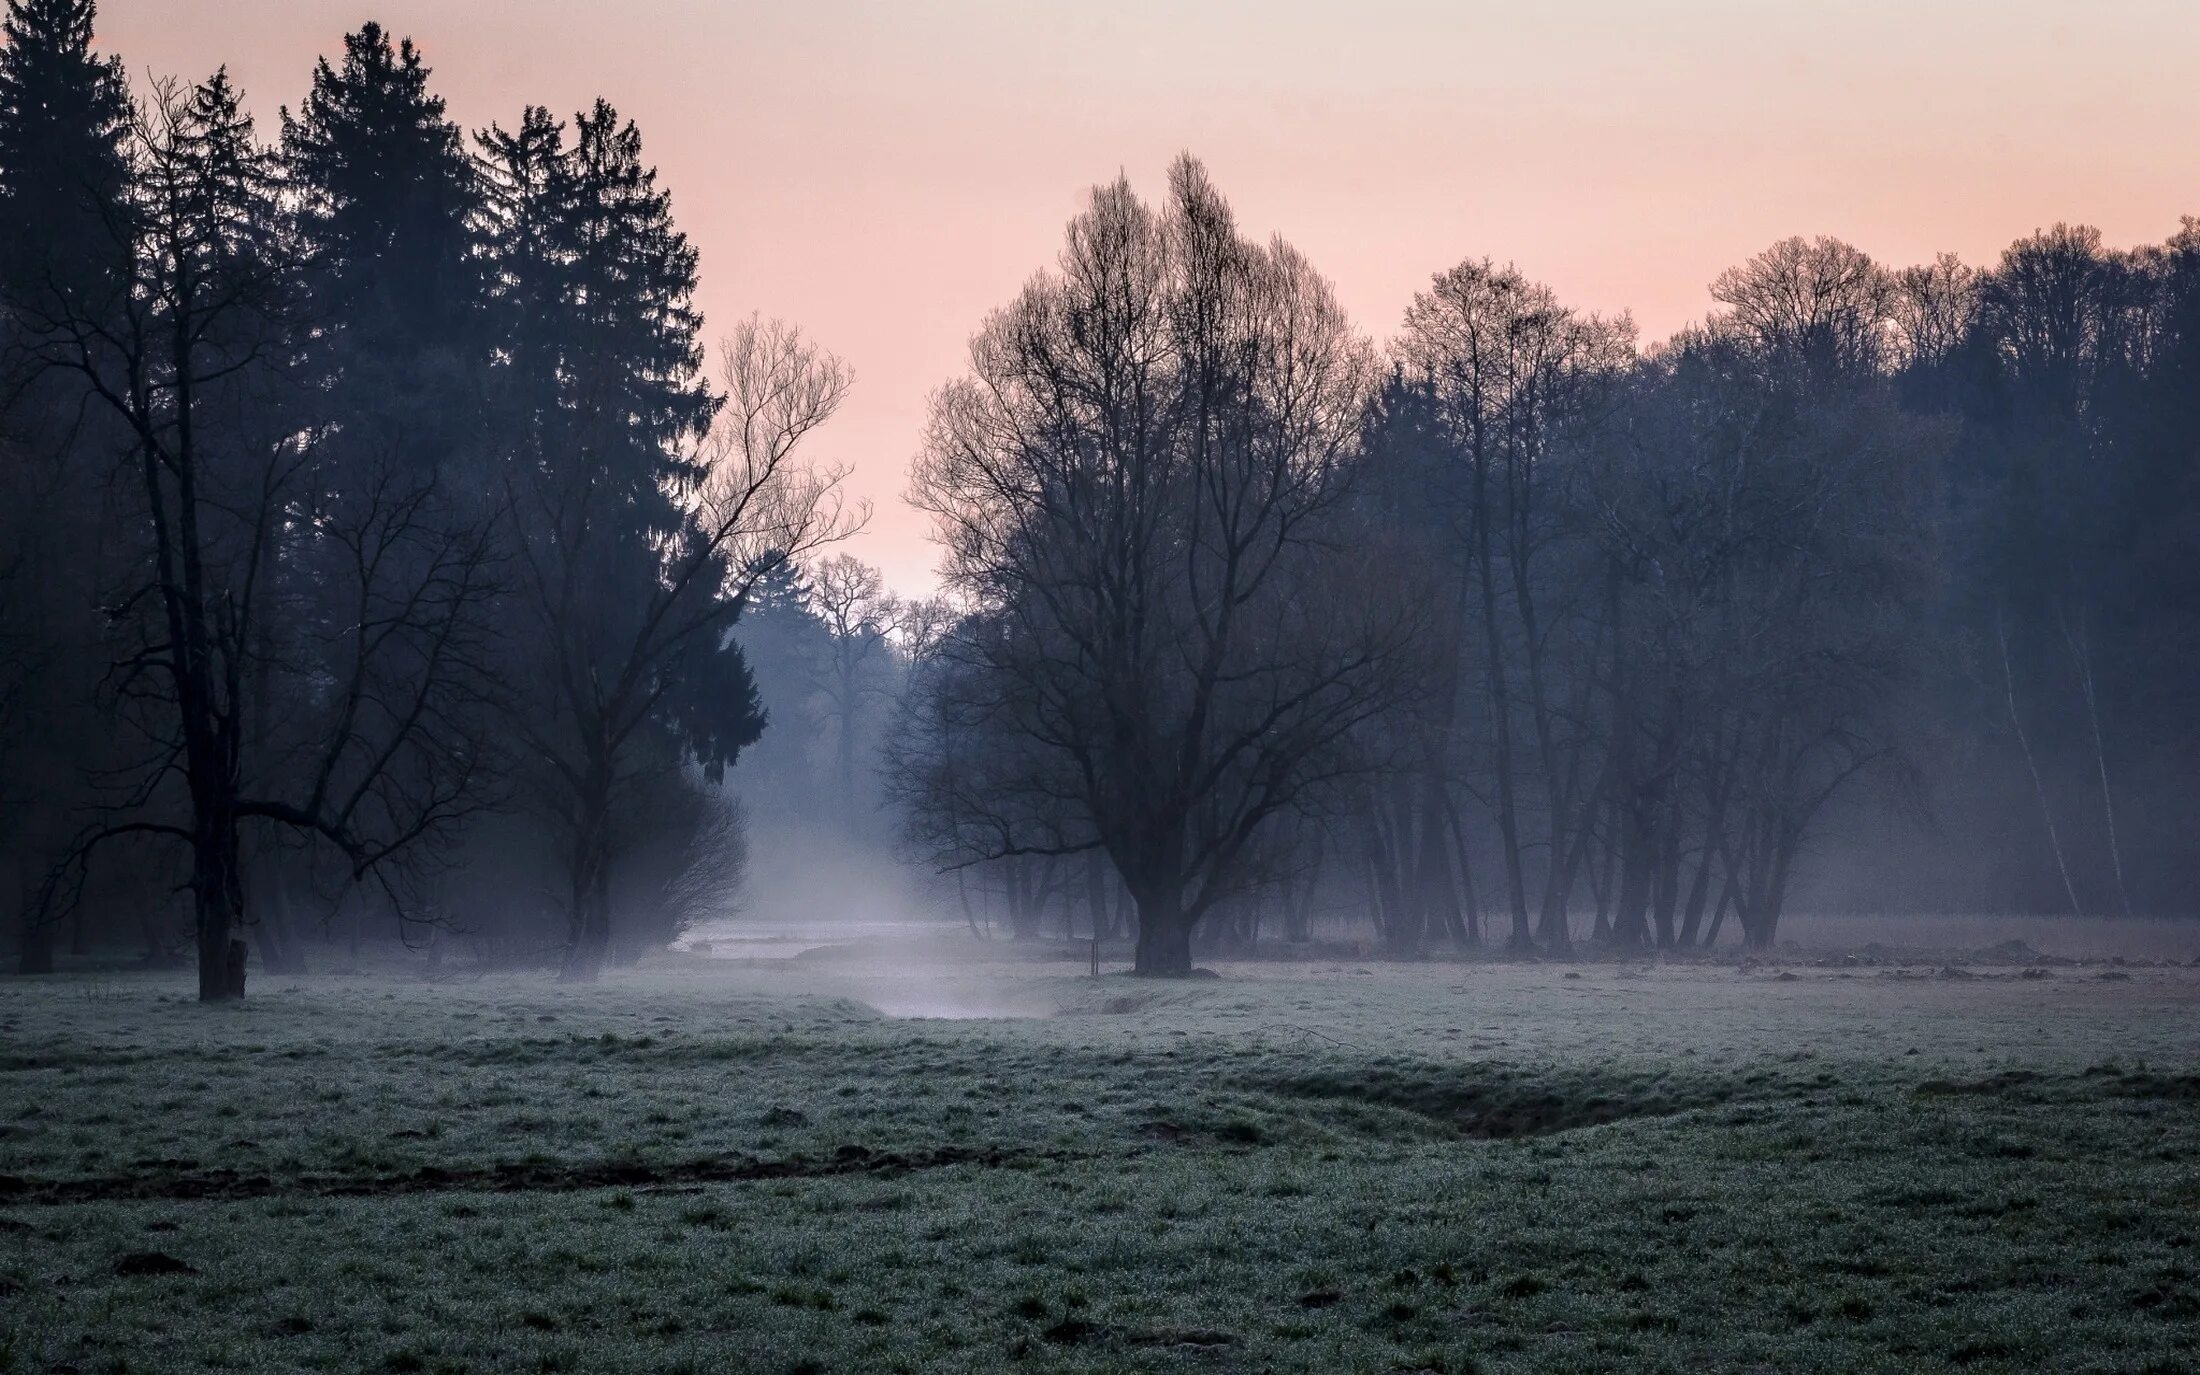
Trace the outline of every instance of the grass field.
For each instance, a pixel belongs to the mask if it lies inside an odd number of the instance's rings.
[[[1249,963],[1170,985],[1087,977],[1070,962],[881,948],[752,961],[676,959],[576,992],[535,977],[259,979],[243,1005],[199,1007],[177,975],[81,975],[0,985],[0,1370],[777,1371],[2194,1370],[2200,1355],[2200,968],[2151,961],[2200,954],[2200,934],[2134,963],[1996,964],[1876,953],[1765,964]]]

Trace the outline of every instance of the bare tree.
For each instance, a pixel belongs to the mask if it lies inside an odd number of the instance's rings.
[[[1866,769],[1897,760],[1903,731],[1895,712],[1896,690],[1919,659],[1920,608],[1931,587],[1931,456],[1946,439],[1940,428],[1897,411],[1879,374],[1826,375],[1827,356],[1723,322],[1684,338],[1645,367],[1634,417],[1599,497],[1601,536],[1613,571],[1619,654],[1614,684],[1614,801],[1620,819],[1622,875],[1613,935],[1624,945],[1647,940],[1646,907],[1661,945],[1672,944],[1685,833],[1694,825],[1704,853],[1689,910],[1699,919],[1715,856],[1750,944],[1771,944],[1799,854],[1827,805]],[[1690,775],[1700,811],[1690,815]]]
[[[1560,546],[1579,532],[1567,522],[1571,474],[1564,453],[1571,431],[1595,418],[1609,380],[1621,376],[1633,357],[1632,323],[1578,314],[1561,307],[1550,290],[1483,259],[1440,273],[1409,309],[1396,351],[1407,374],[1431,395],[1451,486],[1461,513],[1455,576],[1474,591],[1479,613],[1472,647],[1486,687],[1502,860],[1516,949],[1541,938],[1556,951],[1569,947],[1565,907],[1582,859],[1594,779],[1585,768],[1585,738],[1575,727],[1586,718],[1587,663],[1562,682],[1560,659],[1579,620],[1567,601],[1583,584],[1572,568],[1546,572],[1567,553]],[[1531,929],[1524,858],[1522,769],[1517,756],[1515,715],[1527,715],[1546,826],[1538,930]],[[1440,784],[1431,776],[1424,830],[1439,834]]]
[[[1060,803],[1050,833],[1007,840],[998,853],[1059,853],[1095,845],[1107,850],[1138,903],[1138,972],[1186,973],[1194,924],[1239,881],[1246,850],[1261,826],[1347,767],[1346,738],[1356,725],[1419,684],[1401,665],[1420,616],[1403,578],[1374,576],[1356,556],[1346,501],[1370,359],[1322,280],[1288,245],[1247,243],[1198,163],[1186,157],[1173,166],[1166,209],[1143,206],[1123,181],[1099,189],[1070,228],[1058,271],[1038,278],[973,341],[971,374],[938,392],[911,499],[937,517],[950,585],[985,613],[985,631],[956,641],[984,701],[1029,765],[994,794]]]
[[[129,435],[139,555],[114,592],[109,614],[126,640],[107,681],[134,736],[131,759],[112,776],[121,798],[80,835],[44,888],[47,905],[74,892],[95,849],[126,836],[160,836],[187,846],[202,999],[241,996],[246,911],[240,839],[252,827],[285,828],[334,849],[355,879],[440,833],[475,802],[482,754],[474,708],[483,692],[482,617],[494,584],[487,530],[459,515],[430,479],[361,472],[335,484],[320,468],[316,419],[292,364],[305,320],[275,206],[272,164],[221,74],[190,90],[164,83],[138,118],[130,149],[139,186],[125,221],[111,224],[129,267],[113,298],[88,307],[81,297],[48,291],[19,313],[31,373],[69,372]],[[330,616],[302,618],[273,591],[281,566],[311,567]],[[279,749],[259,749],[252,721],[278,697],[287,723]]]
[[[615,577],[629,552],[623,528],[599,517],[604,494],[585,454],[507,468],[508,514],[519,537],[519,597],[532,643],[526,691],[510,719],[512,728],[542,770],[568,846],[568,944],[561,977],[572,982],[598,978],[611,940],[610,877],[619,802],[641,769],[662,764],[651,735],[668,731],[714,778],[755,733],[755,717],[745,695],[754,692],[727,637],[751,590],[771,569],[845,536],[856,523],[837,495],[840,471],[812,469],[795,457],[801,442],[837,410],[851,382],[847,366],[787,325],[751,318],[721,344],[725,402],[698,451],[667,482],[679,525],[650,542],[651,575],[645,582]]]
[[[1886,361],[1900,293],[1895,278],[1861,251],[1837,239],[1792,237],[1778,242],[1743,265],[1723,272],[1711,285],[1712,297],[1726,307],[1728,326],[1772,349],[1813,376],[1853,376],[1878,372]]]
[[[866,707],[880,700],[887,686],[882,677],[890,655],[890,640],[900,613],[900,604],[886,594],[879,571],[848,554],[836,554],[820,562],[811,572],[809,601],[829,638],[827,661],[818,666],[819,689],[830,704],[835,730],[835,773],[842,824],[852,825],[856,814],[858,737],[866,718]]]
[[[1904,359],[1912,365],[1937,363],[1952,354],[1969,336],[1977,306],[1979,274],[1952,253],[1942,253],[1931,264],[1908,267],[1897,274],[1892,309]]]

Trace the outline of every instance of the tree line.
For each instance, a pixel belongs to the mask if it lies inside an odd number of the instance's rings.
[[[185,894],[202,998],[240,995],[248,937],[270,971],[298,967],[303,903],[332,892],[353,917],[427,938],[459,918],[555,959],[570,980],[667,938],[690,906],[723,900],[699,875],[739,863],[738,812],[715,786],[768,719],[732,627],[758,592],[860,519],[797,450],[846,395],[850,370],[789,326],[751,318],[723,337],[718,377],[705,375],[695,258],[633,125],[602,99],[565,122],[539,106],[469,135],[449,120],[416,48],[367,23],[314,68],[304,100],[264,136],[225,71],[132,94],[119,61],[93,51],[91,0],[10,0],[0,61],[0,367],[6,378],[0,615],[7,678],[0,690],[0,823],[24,970],[48,969],[64,923],[143,921],[158,953],[171,891]]]
[[[849,367],[786,324],[737,322],[707,369],[696,260],[633,125],[608,104],[460,130],[411,42],[363,24],[264,135],[225,73],[135,91],[92,43],[92,0],[8,0],[0,83],[0,849],[23,970],[51,969],[59,942],[136,937],[158,959],[186,929],[205,998],[240,994],[247,942],[268,971],[299,969],[311,929],[474,944],[585,981],[737,900],[747,801],[918,859],[975,926],[1130,940],[1140,972],[1184,973],[1200,952],[1368,922],[1394,954],[1485,944],[1546,952],[1773,943],[1790,906],[2172,913],[2192,890],[2200,524],[2200,224],[2132,251],[2058,224],[1978,268],[1951,257],[1896,270],[1835,239],[1788,239],[1717,277],[1707,319],[1655,345],[1488,257],[1435,273],[1385,341],[1360,333],[1317,268],[1286,241],[1248,236],[1200,163],[1181,158],[1156,203],[1119,180],[1094,189],[1054,264],[978,327],[965,371],[934,393],[908,496],[936,522],[943,596],[905,600],[833,545],[863,518],[800,449],[851,386]]]
[[[1201,165],[1183,158],[1158,205],[1113,182],[1071,223],[1059,259],[975,335],[967,372],[936,393],[910,499],[934,516],[960,615],[919,654],[887,771],[912,847],[948,872],[989,875],[1022,927],[1049,911],[1097,936],[1134,931],[1140,972],[1185,972],[1196,950],[1249,944],[1266,918],[1300,941],[1321,904],[1369,916],[1388,949],[1411,957],[1443,942],[1565,954],[1584,938],[1622,949],[1771,944],[1800,881],[1826,900],[1901,910],[2185,911],[2191,886],[2200,495],[2200,222],[2158,246],[2111,252],[2093,230],[2060,225],[2020,240],[1983,270],[1949,257],[1897,271],[1839,240],[1790,238],[1716,278],[1707,320],[1646,348],[1629,321],[1574,309],[1512,267],[1474,257],[1434,276],[1381,349],[1352,330],[1326,282],[1288,243],[1245,236]]]

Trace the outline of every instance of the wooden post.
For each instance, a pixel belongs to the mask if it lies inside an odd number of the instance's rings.
[[[1091,938],[1090,961],[1090,973],[1092,977],[1097,979],[1100,974],[1100,939],[1097,934]]]

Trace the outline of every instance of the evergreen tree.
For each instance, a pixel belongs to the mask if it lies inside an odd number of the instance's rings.
[[[479,205],[477,178],[458,127],[446,117],[444,101],[428,89],[429,71],[409,38],[392,45],[385,31],[371,21],[344,38],[342,63],[317,62],[309,94],[297,115],[283,111],[283,150],[305,258],[314,275],[325,328],[358,337],[357,354],[447,348],[467,334],[483,290],[473,228]]]
[[[563,361],[574,380],[574,397],[589,420],[594,457],[639,531],[655,536],[676,527],[665,485],[693,475],[681,458],[684,446],[705,431],[719,403],[702,377],[701,317],[691,302],[697,279],[697,253],[671,220],[669,193],[656,185],[656,170],[642,164],[639,132],[602,99],[575,120],[575,142],[553,187],[559,214],[553,222],[553,249],[569,267],[563,299],[568,336]]]
[[[819,748],[824,726],[824,705],[817,687],[829,659],[831,646],[826,626],[811,607],[812,588],[802,569],[790,561],[780,561],[756,582],[735,635],[753,671],[766,720],[763,735],[743,763],[744,776],[754,790],[772,795],[777,813],[815,814],[821,807]]]
[[[576,118],[572,143],[542,109],[527,109],[514,133],[493,127],[477,137],[490,182],[487,216],[499,364],[495,383],[512,533],[517,553],[522,695],[512,729],[547,770],[539,794],[551,799],[567,852],[569,936],[564,977],[594,979],[613,941],[609,896],[624,831],[616,817],[682,754],[714,782],[763,728],[763,713],[745,659],[729,634],[755,583],[789,555],[784,537],[804,539],[816,496],[769,547],[756,543],[756,520],[786,481],[778,467],[791,443],[835,405],[844,379],[793,335],[752,331],[748,358],[764,371],[752,376],[750,421],[711,460],[699,446],[721,401],[701,378],[700,316],[692,306],[697,255],[671,219],[669,196],[642,160],[640,134],[602,100]],[[822,361],[827,386],[808,386]],[[761,449],[774,424],[783,441]]]
[[[371,22],[345,37],[341,63],[320,60],[300,113],[283,112],[283,159],[308,296],[312,366],[326,394],[319,420],[331,437],[327,461],[338,477],[399,459],[415,475],[435,473],[480,447],[484,283],[476,229],[481,207],[480,177],[409,39],[393,46],[384,30]]]
[[[100,497],[109,459],[124,441],[86,400],[82,379],[48,371],[37,346],[60,321],[107,326],[124,303],[130,231],[128,138],[132,112],[118,60],[93,54],[91,0],[11,0],[0,23],[0,364],[0,661],[0,873],[42,874],[86,795],[91,770],[110,765],[111,726],[97,704],[95,656],[105,619],[97,609],[101,555]],[[19,940],[19,967],[28,974],[53,969],[53,922],[35,906],[29,881],[0,892]]]
[[[84,311],[95,294],[110,308],[128,240],[123,208],[130,175],[124,147],[132,117],[120,58],[101,58],[92,52],[93,0],[9,0],[0,49],[0,233],[0,270],[18,307],[49,315]],[[42,298],[54,292],[69,298],[66,305]]]

